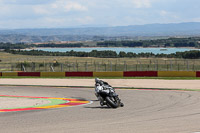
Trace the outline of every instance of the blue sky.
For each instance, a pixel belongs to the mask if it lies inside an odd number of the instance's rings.
[[[169,23],[192,22],[200,22],[200,0],[0,0],[0,28],[3,29],[33,28],[62,28],[82,26],[116,26],[137,25],[157,23]]]

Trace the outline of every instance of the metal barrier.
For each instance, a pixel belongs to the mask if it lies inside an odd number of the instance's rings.
[[[159,60],[147,59],[135,60],[131,61],[131,59],[127,61],[112,61],[114,60],[106,61],[98,61],[100,62],[94,61],[82,62],[78,61],[61,63],[55,62],[57,63],[45,63],[31,62],[11,63],[5,63],[1,62],[0,65],[0,71],[14,71],[35,72],[85,72],[92,71],[96,72],[119,71],[200,71],[200,60],[174,60],[167,59]]]

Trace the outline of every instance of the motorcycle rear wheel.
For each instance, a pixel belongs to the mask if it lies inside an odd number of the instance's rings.
[[[110,107],[115,108],[119,107],[120,102],[118,98],[110,97],[106,97],[105,99],[107,103]]]

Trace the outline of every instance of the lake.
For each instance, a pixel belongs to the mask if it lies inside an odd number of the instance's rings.
[[[107,50],[116,51],[118,54],[121,51],[123,51],[127,53],[127,52],[140,53],[147,53],[151,52],[155,54],[161,54],[161,53],[165,54],[169,54],[179,52],[181,52],[193,50],[200,50],[200,49],[183,48],[131,48],[125,47],[127,48],[119,47],[121,48],[117,47],[118,48],[114,47],[107,47],[109,48],[104,47],[98,48],[100,47],[93,47],[91,48],[35,48],[35,50],[39,50],[55,52],[64,52],[74,50],[74,51],[91,52],[93,50],[103,51]]]

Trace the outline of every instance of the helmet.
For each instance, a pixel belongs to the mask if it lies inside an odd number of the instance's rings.
[[[99,78],[95,78],[95,82],[99,82],[101,80]]]

